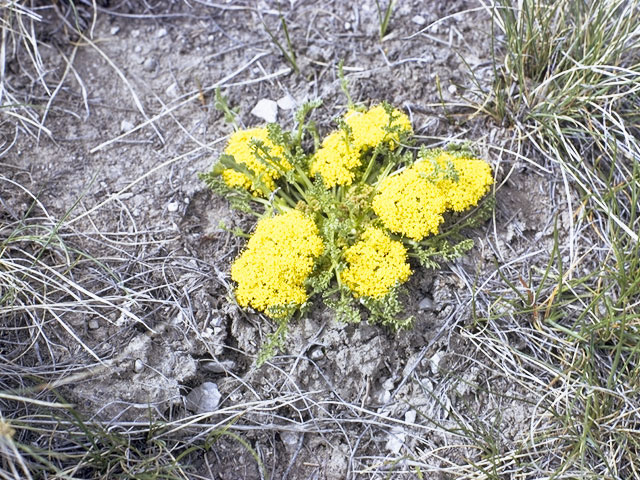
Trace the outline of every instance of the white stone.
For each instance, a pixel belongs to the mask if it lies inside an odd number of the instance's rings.
[[[269,123],[274,123],[277,119],[277,110],[278,106],[276,102],[272,100],[268,99],[261,99],[251,111],[251,114]]]
[[[416,24],[420,26],[421,26],[425,25],[426,21],[426,20],[423,16],[419,15],[416,15],[412,17],[411,21]]]
[[[288,450],[295,450],[298,444],[300,438],[300,434],[296,432],[286,431],[280,431],[280,437],[283,443]]]
[[[177,212],[179,207],[179,202],[169,202],[167,205],[167,210],[172,213]]]
[[[429,296],[425,296],[420,302],[418,306],[419,310],[432,310],[433,308],[433,301]]]
[[[168,32],[167,31],[165,28],[161,28],[156,32],[156,36],[159,38],[161,38],[167,35]]]
[[[216,411],[220,403],[221,395],[216,384],[211,382],[205,382],[201,385],[193,389],[186,397],[186,407],[193,412],[200,414]]]
[[[412,410],[408,410],[405,414],[405,422],[411,424],[415,424],[417,413],[415,410],[411,409]]]
[[[137,359],[134,362],[134,372],[139,373],[144,369],[144,365],[142,361],[143,360]]]
[[[280,109],[285,110],[290,110],[295,108],[296,107],[296,103],[295,99],[291,96],[290,95],[286,95],[279,99],[278,98],[277,104]]]
[[[132,130],[135,126],[132,122],[126,119],[125,119],[121,121],[120,128],[121,133],[124,133]]]
[[[452,85],[454,84],[448,86],[448,92],[453,95],[457,93],[457,89],[456,85]]]
[[[115,26],[110,29],[110,33],[111,35],[115,35],[120,31],[120,27],[119,26]]]
[[[395,454],[399,453],[406,439],[406,434],[402,428],[396,427],[390,432],[386,445],[386,449]]]
[[[431,358],[429,362],[430,364],[431,370],[433,374],[438,374],[439,370],[440,364],[445,354],[441,351],[437,351]]]
[[[172,98],[177,98],[179,95],[179,89],[178,84],[174,82],[166,89],[166,95]]]

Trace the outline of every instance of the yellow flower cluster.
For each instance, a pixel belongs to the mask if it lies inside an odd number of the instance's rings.
[[[292,167],[284,158],[284,149],[278,145],[274,145],[268,136],[268,130],[264,128],[252,128],[234,132],[230,137],[224,153],[233,157],[237,163],[243,164],[250,170],[272,191],[275,187],[274,180],[281,176],[280,170],[288,170]],[[225,169],[222,173],[222,178],[229,187],[234,188],[250,189],[256,193],[259,189],[248,176],[233,169]],[[252,139],[263,142],[271,157],[275,157],[277,165],[267,165],[260,160],[257,153],[251,144]]]
[[[344,251],[344,258],[349,264],[348,268],[341,272],[340,277],[352,291],[356,297],[365,297],[378,298],[388,294],[392,287],[405,282],[411,274],[410,266],[407,262],[407,252],[402,243],[391,239],[382,229],[369,227],[364,232],[360,241]]]
[[[485,161],[467,156],[460,156],[444,151],[437,151],[436,155],[432,156],[427,153],[419,158],[414,168],[425,175],[435,176],[434,182],[441,191],[445,199],[447,210],[462,212],[477,204],[482,197],[488,192],[493,182],[491,167]],[[452,167],[455,171],[456,178],[454,179],[447,175],[447,171]]]
[[[254,309],[272,314],[268,309],[302,304],[308,299],[304,283],[313,270],[314,261],[325,249],[314,222],[295,209],[287,213],[260,220],[244,251],[235,261],[231,269],[231,277],[237,283],[236,298],[239,304],[244,307],[250,306]]]
[[[321,175],[326,187],[330,188],[337,185],[350,185],[355,177],[355,169],[361,165],[362,154],[382,143],[387,141],[389,149],[394,149],[400,139],[399,132],[413,133],[409,117],[397,109],[393,110],[392,120],[382,104],[373,107],[366,112],[350,111],[344,116],[344,120],[350,131],[350,135],[344,130],[334,131],[324,139],[320,148],[316,153],[312,161],[310,172],[312,176]],[[395,132],[389,132],[388,128],[395,128]]]
[[[393,110],[392,114],[393,120],[391,121],[390,116],[382,105],[376,105],[366,112],[350,111],[345,115],[345,122],[350,127],[356,148],[361,149],[372,148],[385,141],[387,141],[390,148],[393,149],[399,140],[399,135],[395,132],[391,133],[387,131],[390,128],[398,128],[398,130],[411,134],[413,132],[411,123],[407,115],[396,109]]]
[[[431,234],[437,234],[440,224],[444,221],[443,212],[452,210],[460,213],[475,205],[488,192],[493,180],[490,166],[485,161],[465,156],[460,156],[444,151],[426,151],[416,164],[397,175],[386,178],[378,186],[379,192],[372,201],[372,208],[389,230],[401,234],[418,241]]]
[[[417,170],[410,168],[397,175],[391,176],[382,181],[379,187],[379,193],[373,198],[372,205],[373,209],[390,231],[403,234],[410,238],[418,241],[430,234],[437,234],[440,225],[444,220],[443,214],[446,210],[446,204],[444,196],[439,188],[424,178]]]

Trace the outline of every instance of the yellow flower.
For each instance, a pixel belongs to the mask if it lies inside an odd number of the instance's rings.
[[[222,173],[222,177],[227,186],[234,188],[239,188],[249,190],[252,184],[251,180],[244,174],[235,170],[231,169],[225,169]]]
[[[352,133],[354,146],[359,149],[373,148],[384,141],[388,141],[390,149],[394,149],[399,139],[399,134],[396,132],[390,133],[386,129],[392,127],[400,127],[398,129],[411,135],[412,129],[410,121],[407,115],[396,109],[393,110],[393,120],[390,125],[390,116],[382,105],[378,105],[371,108],[365,113],[354,111],[348,112],[345,116],[345,122],[350,128]]]
[[[458,156],[446,151],[437,152],[433,156],[425,152],[413,168],[427,176],[435,177],[433,181],[442,192],[446,200],[446,209],[458,212],[464,211],[477,204],[482,197],[488,192],[493,182],[491,167],[486,161],[466,156]]]
[[[414,169],[410,168],[397,175],[389,177],[382,181],[379,186],[379,192],[372,201],[373,211],[379,216],[386,228],[395,233],[401,234],[418,241],[430,234],[437,234],[440,224],[444,221],[443,214],[446,208],[446,200],[440,189],[435,186]]]
[[[340,277],[354,293],[355,297],[367,297],[378,298],[387,294],[394,286],[405,282],[411,274],[410,266],[407,262],[407,252],[402,243],[391,239],[384,231],[378,228],[370,227],[365,230],[361,240],[344,251],[344,259],[349,263],[349,267],[340,273]]]
[[[334,131],[325,138],[314,157],[310,170],[311,175],[315,177],[318,173],[322,176],[325,187],[330,188],[336,185],[349,185],[353,182],[355,174],[353,170],[361,165],[361,151],[349,143],[346,138],[346,132],[342,131]]]
[[[281,171],[292,169],[291,165],[284,159],[284,149],[279,145],[274,145],[268,136],[268,130],[264,128],[253,128],[245,130],[238,130],[231,135],[224,153],[233,157],[237,163],[244,164],[250,170],[272,191],[275,187],[275,180],[281,176]],[[230,169],[225,169],[222,174],[223,179],[230,188],[237,188],[252,189],[255,193],[259,187],[243,173]],[[275,165],[265,164],[260,158],[262,152],[258,153],[251,144],[252,140],[262,141],[270,156],[275,159]]]
[[[268,313],[271,308],[303,304],[308,299],[304,283],[313,270],[314,259],[322,253],[324,246],[314,222],[295,209],[287,213],[260,220],[244,251],[235,261],[231,269],[231,277],[237,283],[236,298],[240,305]]]
[[[373,107],[366,112],[350,111],[345,115],[344,119],[351,133],[350,137],[345,130],[334,131],[325,138],[313,159],[310,170],[312,176],[321,175],[327,188],[331,188],[337,185],[350,185],[354,180],[357,168],[361,166],[363,153],[386,141],[390,149],[395,149],[400,139],[400,131],[411,135],[412,129],[409,117],[398,110],[393,110],[393,121],[382,105],[378,105]],[[395,132],[388,132],[387,128],[397,128]]]

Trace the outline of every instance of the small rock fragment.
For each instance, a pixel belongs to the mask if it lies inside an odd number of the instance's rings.
[[[298,444],[300,438],[300,434],[296,432],[286,431],[280,431],[280,437],[287,450],[295,450]]]
[[[145,71],[150,72],[156,69],[157,65],[157,61],[153,58],[147,58],[144,62],[143,67]]]
[[[280,109],[285,110],[290,110],[295,108],[296,106],[296,102],[294,98],[290,95],[286,95],[279,99],[278,98],[277,104]]]
[[[214,373],[223,373],[233,371],[238,367],[235,361],[229,359],[227,360],[211,360],[202,362],[203,369],[209,372]]]
[[[415,424],[417,413],[415,410],[411,409],[412,410],[408,410],[405,414],[405,422],[411,424]]]
[[[440,365],[445,355],[442,351],[437,351],[431,358],[429,362],[430,364],[431,370],[433,374],[437,374],[439,373]]]
[[[426,19],[422,16],[420,15],[416,15],[412,17],[411,21],[416,24],[420,26],[422,26],[426,23]]]
[[[453,85],[449,85],[448,90],[448,92],[452,95],[456,94],[457,92],[457,86],[452,84]]]
[[[121,121],[120,130],[122,134],[131,130],[135,127],[133,123],[130,121],[126,119],[125,119]]]
[[[420,302],[418,306],[419,310],[433,310],[433,301],[430,296],[425,296]]]
[[[205,382],[201,385],[193,389],[187,396],[185,400],[187,409],[196,413],[201,414],[216,411],[220,403],[221,395],[216,384],[211,382]]]
[[[157,30],[156,35],[159,38],[161,38],[167,35],[167,29],[163,28],[159,28],[161,29]]]
[[[178,211],[179,207],[179,202],[173,201],[175,202],[169,202],[167,205],[167,209],[170,213],[174,213]]]
[[[88,321],[88,326],[89,330],[95,330],[99,328],[99,323],[97,319],[92,319]]]
[[[276,122],[277,116],[277,110],[278,106],[276,102],[272,100],[268,99],[261,99],[251,111],[251,114],[259,118],[264,120],[268,123],[272,123]]]
[[[395,454],[399,453],[406,439],[406,434],[401,427],[395,427],[389,434],[388,440],[386,444],[386,448],[391,452]]]
[[[318,346],[316,347],[311,348],[308,355],[310,359],[316,361],[322,359],[325,355],[323,350],[322,347]]]
[[[110,30],[110,34],[112,35],[116,35],[120,30],[120,27],[118,26],[113,26]]]
[[[134,368],[133,366],[134,372],[139,373],[144,369],[144,365],[142,361],[139,358],[134,361]]]
[[[179,95],[179,88],[177,83],[172,83],[166,90],[167,97],[168,96],[172,98],[177,98]]]

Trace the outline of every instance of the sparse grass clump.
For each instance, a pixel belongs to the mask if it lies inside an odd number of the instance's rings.
[[[469,149],[431,150],[422,147],[416,160],[409,148],[413,143],[411,122],[405,114],[386,103],[366,109],[352,108],[339,119],[339,127],[320,141],[313,127],[304,120],[314,106],[305,106],[298,116],[299,125],[290,133],[273,124],[257,129],[239,130],[232,134],[224,153],[209,172],[202,177],[214,190],[230,198],[236,207],[255,214],[260,220],[244,251],[231,267],[232,277],[237,284],[235,295],[239,305],[261,311],[278,320],[279,327],[266,351],[271,352],[275,344],[281,344],[289,320],[296,311],[308,309],[313,296],[321,295],[325,302],[334,308],[340,320],[355,322],[362,319],[357,303],[367,306],[370,319],[397,329],[410,326],[411,318],[400,318],[402,308],[397,297],[411,273],[409,259],[414,258],[424,265],[437,267],[436,258],[447,259],[461,255],[473,245],[458,234],[460,229],[482,217],[488,208],[478,210],[453,226],[444,220],[458,218],[460,213],[478,205],[488,192],[493,180],[489,164],[475,157]]]
[[[529,433],[511,451],[499,453],[489,448],[478,466],[489,479],[511,474],[522,478],[637,478],[640,471],[638,434],[631,413],[638,407],[640,355],[638,322],[640,318],[639,211],[640,199],[640,146],[637,108],[640,103],[640,2],[616,0],[598,2],[533,0],[521,2],[499,1],[486,7],[494,22],[495,84],[484,95],[480,109],[514,130],[518,153],[532,157],[560,180],[566,203],[557,209],[568,210],[562,234],[557,215],[553,249],[544,266],[523,256],[499,267],[500,282],[493,282],[487,305],[488,317],[478,319],[480,331],[466,334],[501,375],[524,390],[531,388],[532,381],[541,382]],[[517,336],[519,347],[507,341],[506,330]]]

